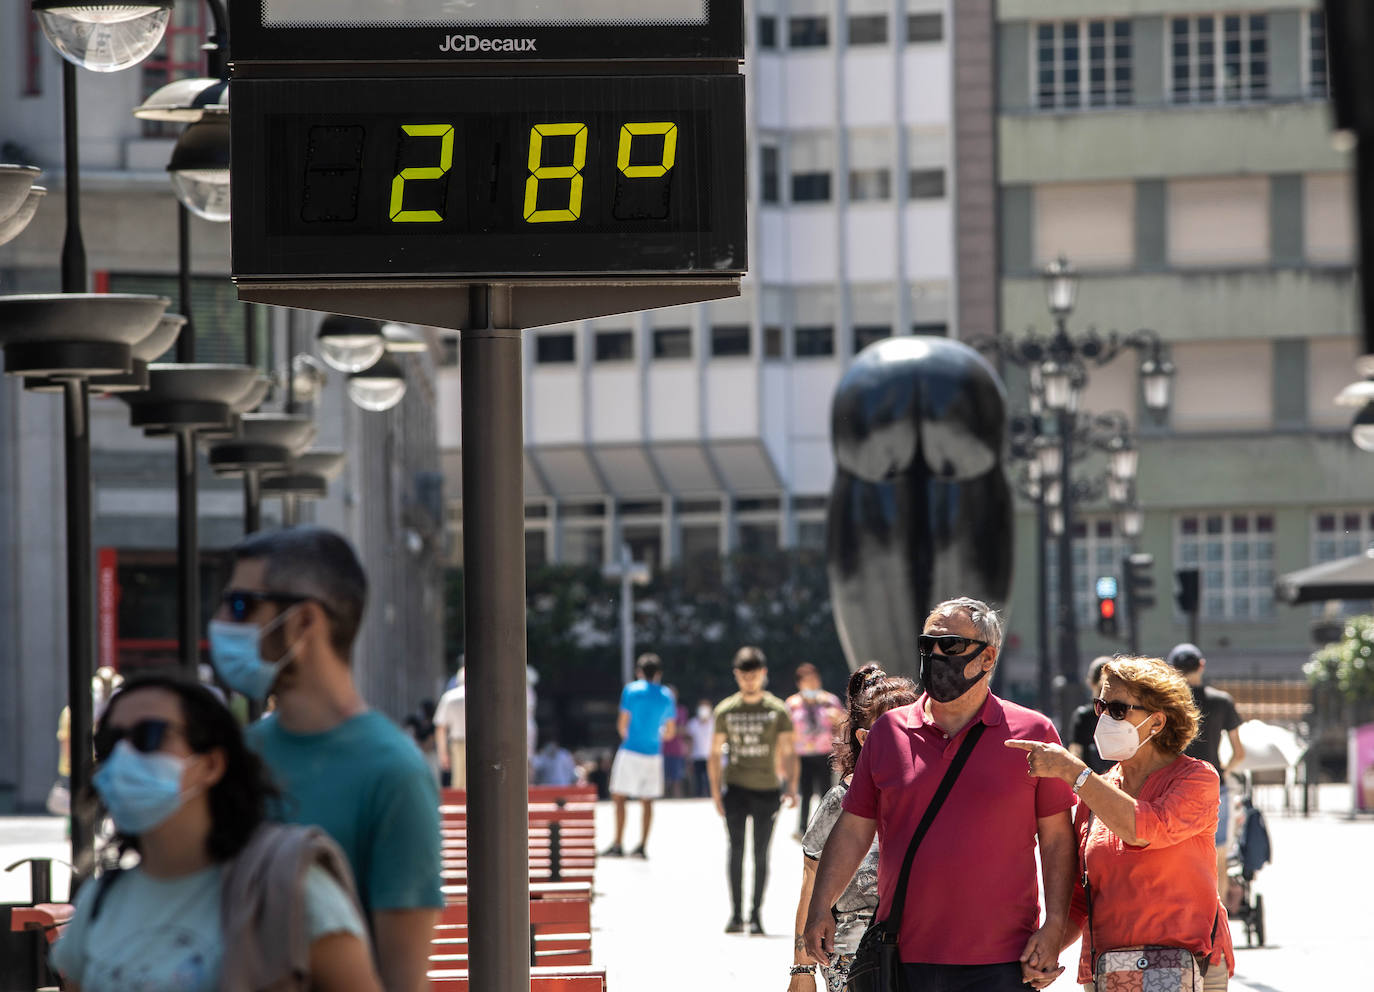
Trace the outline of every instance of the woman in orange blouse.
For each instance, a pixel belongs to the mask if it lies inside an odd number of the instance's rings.
[[[1187,948],[1207,964],[1204,990],[1224,990],[1235,965],[1227,916],[1218,899],[1214,842],[1220,781],[1210,763],[1182,754],[1199,730],[1199,715],[1185,679],[1161,659],[1115,658],[1104,666],[1101,695],[1094,703],[1099,719],[1095,737],[1102,758],[1118,762],[1100,776],[1059,745],[1028,741],[1007,741],[1007,746],[1026,750],[1029,775],[1060,778],[1072,784],[1080,799],[1074,823],[1092,892],[1091,934],[1081,878],[1071,908],[1072,927],[1064,935],[1064,947],[1083,936],[1077,981],[1092,989],[1092,954],[1147,943]],[[1064,970],[1040,972],[1023,965],[1028,985],[1042,989]]]

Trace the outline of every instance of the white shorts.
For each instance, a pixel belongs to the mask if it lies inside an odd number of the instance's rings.
[[[609,782],[609,793],[636,799],[654,799],[662,797],[664,790],[664,773],[662,755],[647,755],[619,748],[612,764]]]

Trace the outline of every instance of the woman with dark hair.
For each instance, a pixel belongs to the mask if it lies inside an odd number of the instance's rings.
[[[827,839],[842,810],[841,804],[870,728],[881,715],[894,708],[915,703],[920,694],[911,679],[888,676],[877,664],[869,663],[850,675],[847,693],[847,714],[838,725],[830,762],[841,779],[821,801],[803,837],[804,872],[795,926],[794,962],[790,972],[789,992],[815,992],[814,968],[805,949],[802,936],[820,856]],[[821,967],[826,992],[843,992],[855,951],[879,901],[877,886],[878,849],[876,840],[836,904],[835,956],[830,965]]]
[[[116,826],[119,854],[134,851],[140,856],[135,868],[111,868],[79,890],[73,918],[52,951],[52,961],[70,991],[99,992],[138,990],[254,992],[280,988],[373,992],[380,989],[347,863],[335,845],[317,829],[265,823],[266,802],[275,792],[228,709],[207,689],[173,674],[153,674],[130,680],[111,699],[95,734],[94,791]]]

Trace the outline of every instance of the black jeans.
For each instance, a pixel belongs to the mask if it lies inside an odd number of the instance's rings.
[[[829,755],[800,755],[799,760],[800,765],[799,800],[799,833],[804,833],[808,826],[811,809],[811,800],[814,795],[819,798],[824,796],[831,786],[832,778]]]
[[[904,963],[907,988],[921,992],[1025,992],[1026,987],[1023,982],[1020,962],[1011,962],[1002,964],[970,965],[918,964]]]
[[[693,795],[697,797],[707,797],[711,795],[708,768],[708,759],[698,758],[692,760]]]
[[[729,785],[722,797],[729,840],[729,875],[732,912],[733,917],[741,917],[745,836],[748,821],[752,818],[752,839],[754,867],[752,912],[757,915],[761,907],[768,874],[769,845],[781,798],[780,790],[755,790]]]

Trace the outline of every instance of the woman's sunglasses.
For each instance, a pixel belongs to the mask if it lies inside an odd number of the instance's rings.
[[[1125,719],[1129,711],[1134,710],[1149,711],[1148,707],[1117,701],[1107,701],[1096,697],[1093,701],[1095,715],[1101,717],[1105,711],[1109,713],[1114,720],[1121,721]]]
[[[311,597],[299,596],[294,594],[244,590],[228,590],[222,595],[222,600],[233,622],[244,622],[258,603],[265,602],[293,605],[307,601]]]
[[[116,727],[102,726],[94,735],[94,749],[97,762],[103,762],[107,760],[120,740],[127,740],[133,748],[142,753],[151,753],[160,751],[169,731],[181,732],[179,727],[169,721],[160,719],[144,719],[128,727]]]
[[[955,635],[931,635],[923,634],[918,636],[918,650],[924,654],[933,653],[934,647],[938,645],[942,654],[948,657],[958,657],[988,646],[988,642]]]

